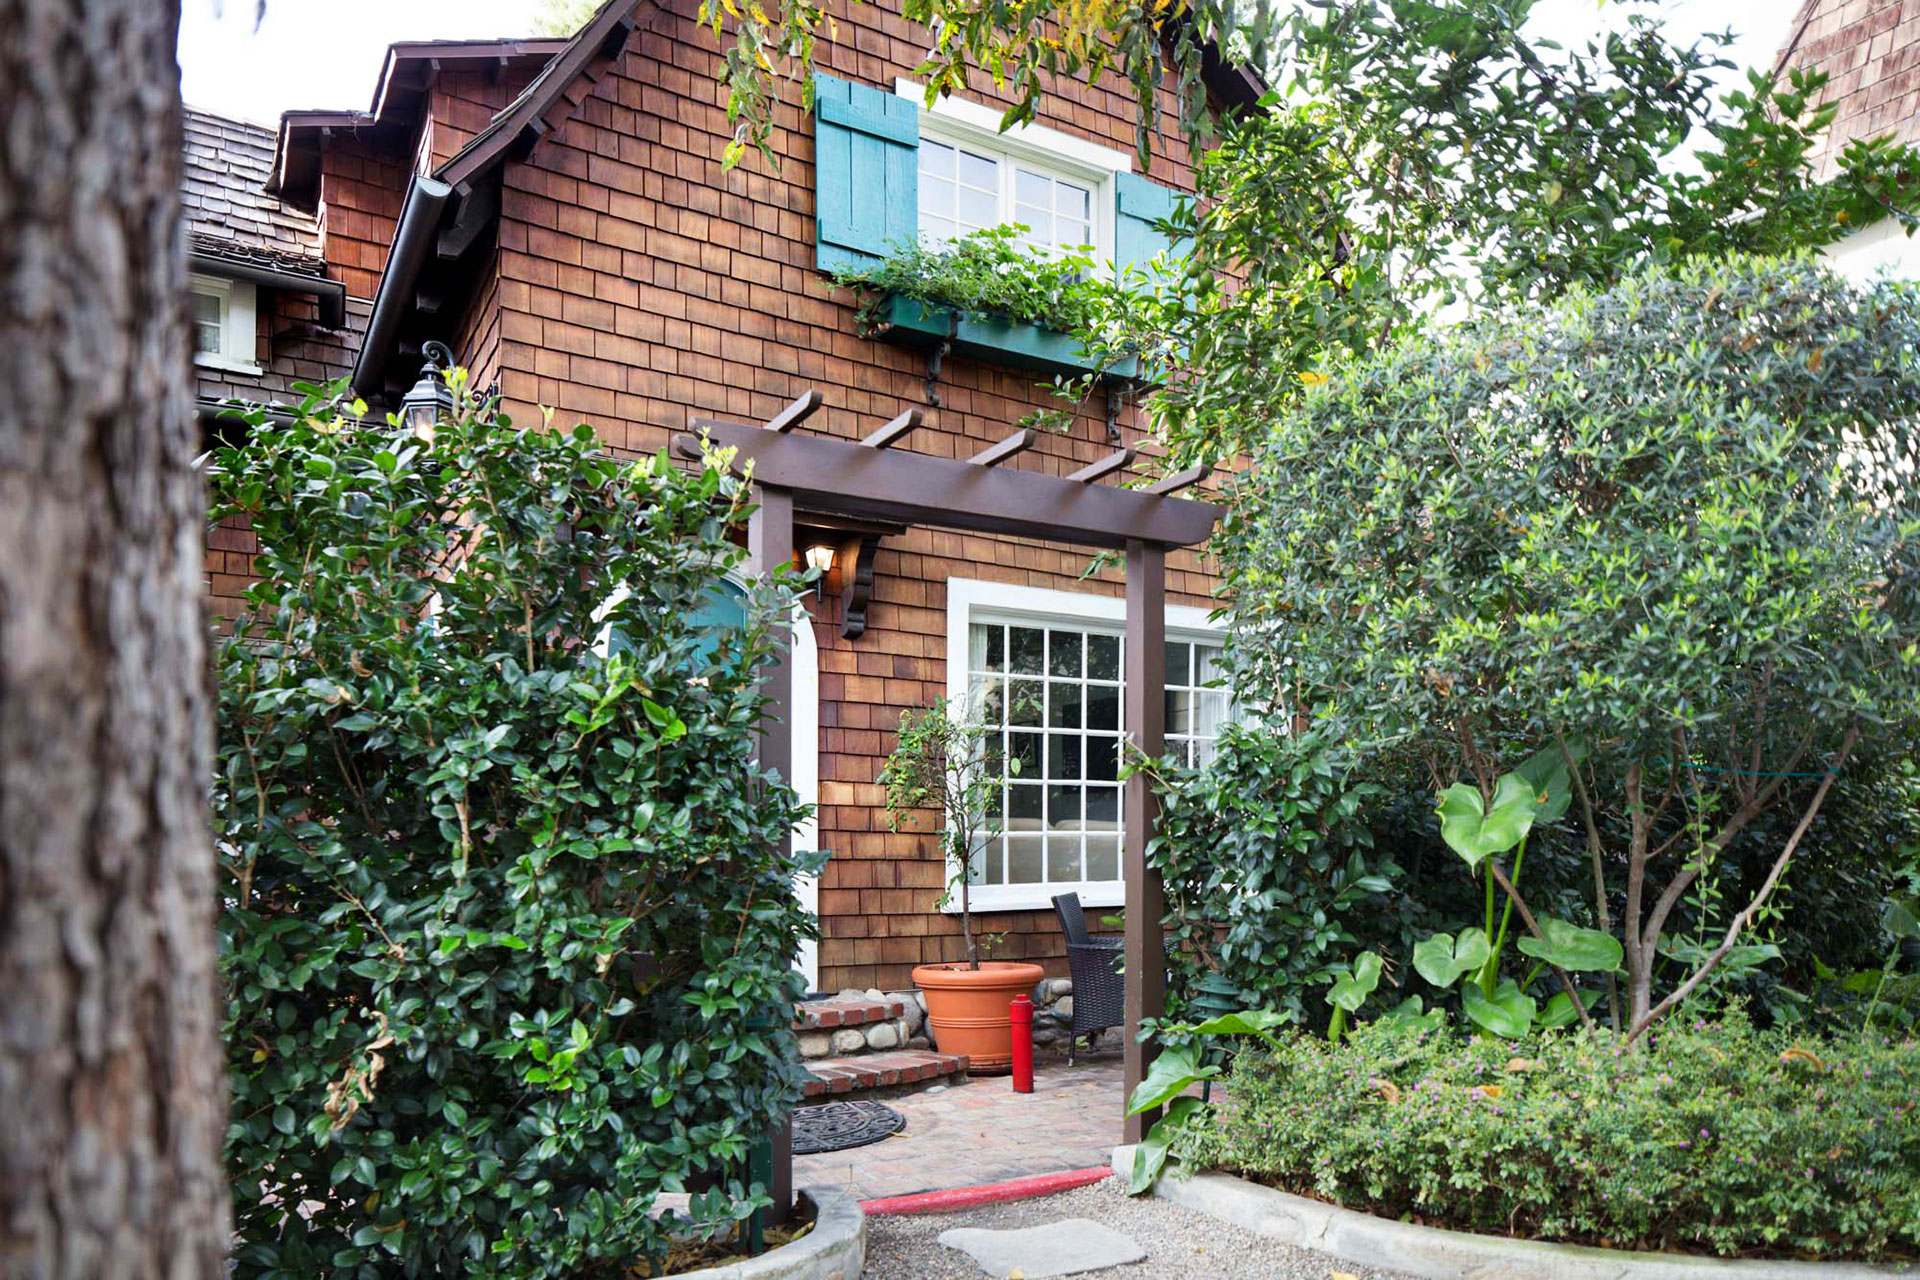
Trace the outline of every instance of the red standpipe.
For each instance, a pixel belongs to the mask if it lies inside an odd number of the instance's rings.
[[[1034,1008],[1028,996],[1022,994],[1013,998],[1010,1005],[1010,1016],[1012,1036],[1011,1051],[1011,1068],[1013,1091],[1019,1093],[1033,1093],[1033,1028]]]

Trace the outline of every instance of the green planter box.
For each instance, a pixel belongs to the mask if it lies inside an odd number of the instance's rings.
[[[927,348],[945,340],[951,343],[951,353],[984,362],[1032,369],[1040,372],[1077,376],[1099,368],[1073,336],[1037,326],[986,316],[974,316],[902,295],[890,297],[880,338],[898,345]],[[1131,357],[1102,371],[1103,380],[1122,383],[1138,381],[1139,361]]]

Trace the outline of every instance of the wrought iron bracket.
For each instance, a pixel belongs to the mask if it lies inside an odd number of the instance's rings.
[[[1119,426],[1119,417],[1121,410],[1121,387],[1110,381],[1105,388],[1105,424],[1108,443],[1118,446],[1121,442],[1121,432]]]
[[[941,401],[938,389],[938,381],[944,359],[951,350],[951,339],[943,339],[928,350],[925,390],[927,403],[935,407],[941,407]]]

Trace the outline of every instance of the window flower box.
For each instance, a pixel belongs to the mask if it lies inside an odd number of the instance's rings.
[[[924,349],[948,342],[950,353],[985,362],[1031,369],[1045,373],[1074,377],[1097,372],[1105,383],[1130,383],[1138,381],[1139,361],[1131,357],[1103,369],[1073,336],[1043,327],[992,316],[959,311],[902,294],[889,297],[875,332],[880,339],[899,345]]]

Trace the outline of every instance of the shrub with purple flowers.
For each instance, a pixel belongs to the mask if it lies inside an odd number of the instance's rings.
[[[1237,1061],[1229,1106],[1177,1136],[1173,1150],[1187,1165],[1233,1171],[1273,1186],[1377,1214],[1484,1233],[1636,1249],[1860,1259],[1920,1257],[1920,1042],[1874,1037],[1821,1041],[1756,1030],[1738,1011],[1717,1022],[1674,1023],[1636,1052],[1583,1032],[1552,1034],[1527,1043],[1524,1057],[1498,1038],[1468,1040],[1385,1021],[1358,1028],[1341,1048],[1298,1034],[1271,1050],[1244,1050]]]

